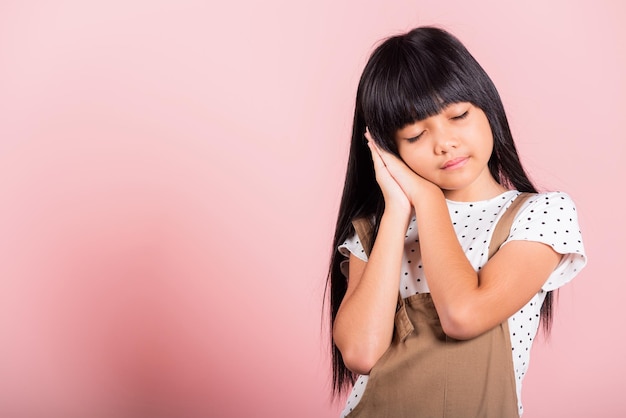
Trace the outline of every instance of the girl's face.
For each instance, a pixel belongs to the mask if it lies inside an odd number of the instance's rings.
[[[405,126],[396,133],[396,142],[400,156],[415,173],[437,185],[443,190],[447,199],[459,201],[469,201],[484,200],[495,196],[505,191],[504,187],[497,183],[490,173],[487,165],[493,150],[493,137],[487,117],[481,109],[467,102],[450,104],[438,114]]]

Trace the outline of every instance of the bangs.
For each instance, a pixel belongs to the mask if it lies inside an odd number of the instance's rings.
[[[359,90],[359,98],[367,127],[383,148],[395,152],[395,133],[407,125],[439,113],[448,105],[459,102],[470,102],[480,107],[481,99],[477,96],[483,90],[480,85],[480,78],[473,70],[473,65],[467,65],[468,58],[477,65],[471,56],[462,56],[454,45],[441,46],[425,45],[403,37],[389,39],[375,51],[364,71]]]

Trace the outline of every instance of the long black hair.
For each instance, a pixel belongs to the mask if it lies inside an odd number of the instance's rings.
[[[388,38],[374,50],[363,71],[357,90],[352,135],[345,182],[336,225],[326,289],[330,289],[330,335],[333,373],[332,390],[336,397],[349,389],[357,376],[345,367],[341,354],[332,341],[332,330],[337,313],[347,288],[347,278],[342,274],[340,263],[346,259],[338,253],[337,248],[354,234],[352,220],[363,217],[375,219],[374,238],[384,209],[384,200],[376,179],[370,152],[363,136],[367,126],[380,147],[399,156],[394,137],[398,130],[409,124],[436,114],[451,103],[470,102],[485,113],[492,131],[494,144],[488,167],[494,179],[505,187],[525,192],[537,192],[521,164],[501,100],[493,82],[474,58],[456,37],[441,29],[433,27],[419,27],[407,33]],[[552,294],[548,291],[541,313],[544,330],[549,332],[552,318]]]

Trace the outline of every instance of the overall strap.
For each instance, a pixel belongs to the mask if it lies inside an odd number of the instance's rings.
[[[365,253],[369,259],[371,251],[373,243],[372,244],[373,236],[373,225],[368,219],[364,218],[359,218],[352,221],[353,226],[360,240]]]
[[[512,223],[521,205],[534,194],[532,193],[522,192],[518,196],[505,211],[497,223],[490,241],[488,257],[491,258],[508,237]],[[359,218],[352,221],[353,226],[360,240],[365,253],[369,258],[373,245],[373,225],[367,218]]]
[[[512,223],[520,207],[520,206],[534,194],[525,192],[518,195],[500,218],[496,225],[490,241],[488,257],[491,258],[508,237]],[[373,246],[373,225],[368,219],[363,218],[354,219],[352,223],[364,249],[365,254],[369,257]],[[403,341],[414,329],[408,317],[405,304],[399,291],[398,292],[398,301],[396,309],[396,324],[402,324],[402,330],[398,330],[400,339]]]
[[[356,233],[360,240],[365,253],[369,259],[373,244],[374,228],[371,221],[365,218],[358,218],[354,220],[353,219],[352,223]],[[397,313],[404,305],[400,292],[398,292],[398,297],[396,309]],[[406,315],[406,311],[402,310],[404,322],[411,323]]]
[[[491,258],[497,251],[507,238],[508,238],[513,221],[519,209],[524,202],[534,194],[531,193],[524,192],[517,196],[517,197],[506,210],[499,220],[493,232],[489,246],[488,258]]]

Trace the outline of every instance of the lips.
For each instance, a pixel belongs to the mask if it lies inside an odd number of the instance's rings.
[[[469,158],[467,157],[457,157],[459,158],[454,158],[445,162],[441,167],[443,169],[453,169],[462,167],[467,162]]]

